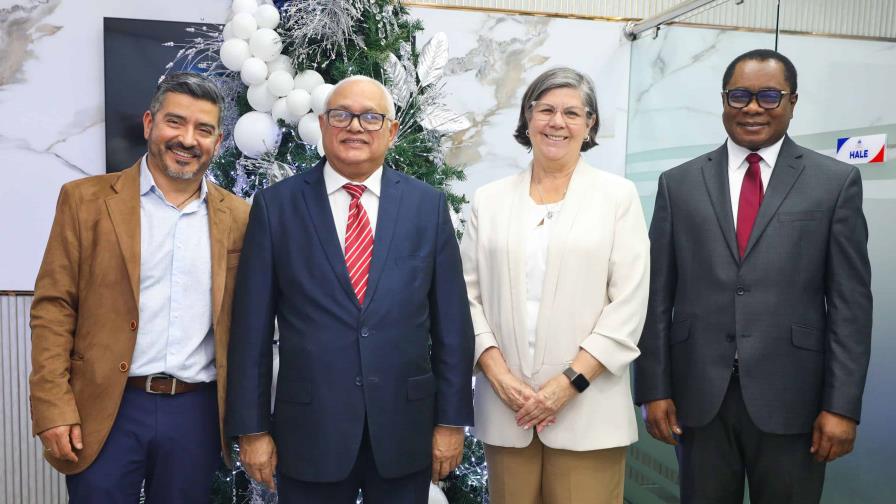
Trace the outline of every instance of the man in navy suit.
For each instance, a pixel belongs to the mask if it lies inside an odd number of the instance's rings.
[[[428,499],[428,481],[443,478],[459,463],[463,450],[464,426],[473,425],[471,378],[474,339],[458,248],[444,195],[431,187],[383,165],[386,152],[398,131],[393,101],[382,84],[365,77],[350,77],[335,86],[320,117],[325,157],[316,167],[255,194],[237,277],[229,355],[226,433],[239,438],[241,460],[251,478],[275,489],[274,474],[281,503],[354,504],[360,489],[366,503],[425,503]],[[274,409],[271,415],[272,342],[275,317],[278,323],[280,367]]]

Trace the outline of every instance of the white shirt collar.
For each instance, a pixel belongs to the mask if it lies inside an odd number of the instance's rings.
[[[737,144],[730,138],[727,140],[728,162],[729,171],[733,172],[738,170],[744,163],[747,155],[753,152],[746,148]],[[777,158],[786,135],[770,146],[762,148],[755,152],[760,155],[769,168],[773,169],[776,163]]]
[[[142,196],[151,190],[164,199],[164,196],[156,184],[153,176],[148,167],[148,161],[147,163],[148,154],[146,154],[141,158],[140,177],[140,195]],[[207,195],[207,186],[205,177],[203,176],[201,181],[199,197],[198,201],[204,201]]]
[[[326,162],[323,169],[323,173],[326,190],[328,195],[332,194],[343,187],[347,183],[359,183],[350,180],[344,177],[333,169],[329,162]],[[379,198],[382,179],[383,167],[379,166],[363,183],[367,190]]]

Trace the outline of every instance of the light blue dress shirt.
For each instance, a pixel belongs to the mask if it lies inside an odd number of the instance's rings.
[[[206,181],[202,179],[199,197],[180,210],[166,199],[155,183],[144,156],[141,165],[140,180],[141,244],[139,310],[139,325],[136,344],[129,375],[136,376],[165,373],[187,382],[210,382],[216,379],[214,338],[212,324],[210,243]]]

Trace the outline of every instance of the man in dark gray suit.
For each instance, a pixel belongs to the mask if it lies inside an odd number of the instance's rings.
[[[754,50],[731,62],[723,77],[723,122],[730,139],[721,147],[660,175],[651,229],[651,289],[647,320],[640,344],[642,353],[635,366],[635,401],[642,405],[649,434],[677,447],[682,503],[742,503],[746,475],[752,503],[817,503],[821,496],[826,463],[852,451],[869,359],[872,309],[866,223],[862,210],[862,185],[858,169],[799,146],[785,135],[797,101],[797,73],[790,60],[771,50]]]

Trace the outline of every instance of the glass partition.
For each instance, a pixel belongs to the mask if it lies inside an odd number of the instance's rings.
[[[776,33],[673,25],[662,27],[655,37],[647,35],[632,43],[631,57],[626,175],[637,185],[648,222],[653,212],[658,174],[721,145],[727,139],[721,120],[722,105],[720,94],[723,70],[734,57],[753,48],[775,48]],[[887,488],[892,478],[892,454],[896,452],[896,442],[887,429],[896,415],[892,391],[896,386],[896,347],[891,336],[896,327],[896,288],[896,261],[892,260],[896,237],[896,161],[860,165],[864,186],[864,209],[868,224],[875,306],[872,356],[864,400],[863,416],[854,453],[828,466],[823,504],[850,502],[874,503],[893,502]],[[834,157],[839,138],[886,133],[891,148],[896,140],[896,41],[864,40],[808,35],[781,35],[777,48],[794,62],[799,75],[799,100],[788,132],[798,144]],[[633,504],[678,503],[677,466],[673,449],[652,439],[640,424],[640,441],[630,449],[626,482],[626,501]],[[719,8],[736,8],[733,3]]]

